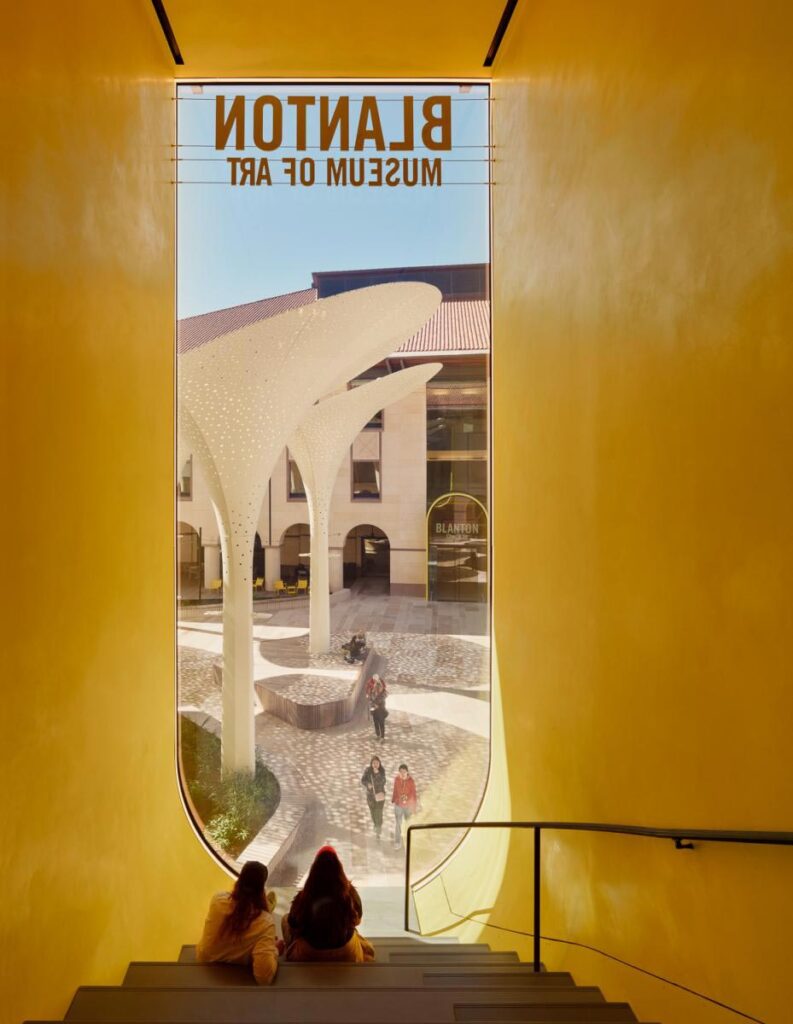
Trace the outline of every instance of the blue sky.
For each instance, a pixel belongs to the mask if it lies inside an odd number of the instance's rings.
[[[474,86],[464,94],[455,86],[277,86],[271,85],[206,87],[200,97],[183,85],[179,91],[179,156],[197,158],[179,164],[178,187],[178,317],[184,317],[311,286],[311,271],[488,261],[489,255],[489,207],[486,181],[488,130],[486,87]],[[443,166],[444,181],[468,183],[439,187],[300,187],[230,186],[225,155],[240,155],[230,148],[224,154],[214,151],[214,94],[257,96],[266,92],[284,97],[300,93],[359,96],[376,94],[386,137],[400,138],[402,118],[401,96],[414,93],[418,111],[422,95],[447,93],[452,96],[452,150]],[[294,148],[294,110],[285,106],[283,149],[266,155],[253,148],[244,155],[270,157],[274,180],[283,180],[279,165],[282,156],[306,155],[325,158],[318,150],[296,155]],[[362,154],[351,152],[334,156],[392,156],[389,152],[378,154],[372,147]],[[309,113],[308,142],[316,142],[317,132],[312,130],[316,109]],[[407,156],[432,155],[421,149]],[[351,102],[351,112],[359,110],[359,103]],[[222,184],[201,184],[197,181],[216,181]]]

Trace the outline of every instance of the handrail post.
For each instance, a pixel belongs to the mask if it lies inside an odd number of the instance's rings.
[[[411,845],[412,831],[408,825],[406,839],[406,855],[405,878],[404,915],[404,931],[410,931],[409,924],[409,895]]]
[[[539,973],[541,968],[540,949],[540,912],[541,890],[541,828],[534,826],[534,917],[533,930],[534,934],[533,947],[533,969],[535,973]]]

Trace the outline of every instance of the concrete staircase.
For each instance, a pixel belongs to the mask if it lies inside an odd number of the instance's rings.
[[[407,937],[372,939],[379,959],[374,964],[281,964],[273,986],[258,987],[248,969],[229,965],[197,964],[194,946],[184,946],[177,962],[131,962],[121,986],[78,988],[64,1020],[76,1024],[298,1024],[453,1024],[459,1022],[530,1022],[537,1024],[614,1024],[638,1020],[628,1004],[606,1002],[599,988],[577,986],[568,973],[542,971],[536,975],[529,964],[521,963],[514,952],[492,952],[487,945],[421,941]]]

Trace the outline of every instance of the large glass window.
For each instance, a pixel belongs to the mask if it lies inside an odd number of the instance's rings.
[[[355,883],[391,892],[393,920],[403,899],[403,823],[395,820],[390,797],[399,762],[407,763],[420,801],[412,822],[475,817],[486,782],[489,761],[490,683],[488,516],[490,307],[489,302],[489,89],[481,83],[337,83],[179,83],[177,151],[179,494],[183,499],[178,534],[178,722],[183,791],[198,830],[214,853],[233,869],[267,849],[272,886],[295,887],[306,874],[320,837],[331,837]],[[413,876],[434,871],[462,837],[451,832],[422,832],[414,844]],[[384,742],[356,700],[375,663],[382,671],[388,691]],[[387,799],[381,802],[358,784],[374,753],[382,753]]]
[[[354,500],[380,500],[380,461],[368,460],[352,460],[352,496]]]
[[[488,464],[486,460],[469,461],[465,460],[432,459],[427,462],[427,496],[429,503],[442,495],[452,492],[462,492],[477,498],[486,504],[488,495]]]
[[[470,360],[468,364],[458,362],[437,376],[428,386],[427,401],[427,499],[430,504],[445,493],[460,492],[476,497],[487,508],[489,483],[488,438],[488,390],[487,365],[484,361]]]

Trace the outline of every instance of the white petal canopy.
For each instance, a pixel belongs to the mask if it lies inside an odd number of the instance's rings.
[[[297,461],[306,492],[311,527],[312,581],[310,600],[310,649],[313,654],[327,651],[330,643],[330,614],[328,584],[328,545],[330,508],[334,483],[344,456],[357,435],[376,412],[422,387],[442,368],[442,363],[428,363],[402,370],[324,399],[311,408],[289,441],[289,450]]]
[[[424,324],[440,305],[441,293],[431,285],[413,282],[385,284],[343,293],[230,332],[178,357],[178,402],[180,439],[194,456],[205,478],[218,520],[223,556],[224,589],[223,612],[223,717],[222,744],[223,770],[254,770],[254,744],[251,565],[256,525],[266,488],[279,453],[319,397],[339,387],[398,348]]]

